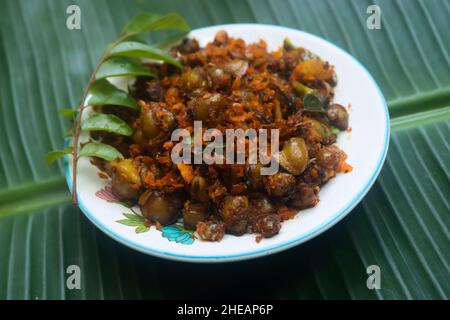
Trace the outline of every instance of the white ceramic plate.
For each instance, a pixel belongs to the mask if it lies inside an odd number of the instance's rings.
[[[134,227],[117,223],[117,220],[124,219],[123,213],[131,213],[130,209],[119,204],[106,201],[109,195],[107,189],[108,181],[99,178],[97,168],[90,164],[88,159],[80,159],[78,171],[78,199],[80,208],[97,227],[110,236],[125,245],[144,253],[175,260],[198,262],[220,262],[241,260],[264,256],[287,249],[304,242],[320,234],[335,224],[348,214],[361,200],[373,184],[383,164],[388,147],[389,135],[389,118],[386,104],[383,95],[369,72],[353,57],[331,43],[316,36],[297,30],[276,26],[256,24],[233,24],[208,27],[192,31],[190,36],[197,38],[202,46],[213,39],[218,30],[225,29],[231,36],[242,38],[248,42],[256,42],[262,37],[267,43],[271,51],[282,45],[284,38],[288,37],[294,45],[305,47],[334,65],[338,78],[335,101],[343,105],[351,104],[350,115],[350,125],[353,131],[340,134],[337,143],[348,155],[348,161],[354,168],[352,172],[345,174],[340,174],[323,187],[320,193],[320,202],[316,207],[302,211],[295,219],[284,222],[280,233],[275,237],[255,243],[255,235],[246,235],[239,237],[227,235],[219,242],[204,242],[193,238],[183,230],[176,227],[167,227],[161,232],[152,227],[148,232],[136,233]],[[72,190],[71,160],[67,157],[65,161],[66,174],[69,187]]]

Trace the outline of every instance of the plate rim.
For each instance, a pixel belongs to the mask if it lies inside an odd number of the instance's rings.
[[[78,197],[78,206],[84,214],[97,228],[110,237],[122,244],[128,247],[143,253],[171,260],[178,261],[202,263],[217,263],[239,261],[257,258],[283,251],[305,242],[321,234],[339,222],[353,210],[369,191],[376,180],[384,164],[389,146],[390,134],[390,120],[388,108],[386,100],[379,86],[367,68],[352,55],[343,49],[331,42],[317,35],[297,29],[275,25],[254,23],[232,23],[228,24],[213,25],[206,27],[190,30],[193,31],[203,31],[210,29],[221,27],[237,26],[242,27],[265,27],[298,32],[308,36],[314,37],[326,42],[344,55],[348,57],[365,72],[369,79],[373,84],[381,98],[384,109],[384,115],[386,123],[385,138],[382,152],[378,160],[376,168],[361,190],[353,198],[345,207],[313,229],[292,240],[274,245],[270,247],[245,253],[226,255],[219,255],[201,256],[177,254],[147,247],[133,241],[123,236],[119,233],[111,230],[91,213]],[[64,165],[66,181],[70,191],[72,193],[73,184],[69,162],[69,155],[64,156]],[[65,138],[65,147],[69,144],[71,138]]]

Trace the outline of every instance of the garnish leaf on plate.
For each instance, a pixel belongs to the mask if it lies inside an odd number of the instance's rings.
[[[317,91],[305,85],[298,81],[293,81],[292,84],[297,94],[298,94],[302,97],[304,109],[311,112],[324,112],[324,103]]]
[[[108,77],[127,76],[144,76],[155,77],[155,74],[147,68],[141,64],[133,60],[122,57],[111,57],[102,64],[99,68],[96,74],[96,79],[103,79]]]
[[[93,115],[86,119],[82,121],[81,128],[82,130],[93,131],[104,131],[118,134],[126,136],[130,136],[133,132],[133,129],[124,121],[120,118],[112,114],[94,113]]]

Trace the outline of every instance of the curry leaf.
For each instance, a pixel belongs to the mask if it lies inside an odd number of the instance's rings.
[[[53,162],[67,154],[69,154],[72,152],[73,148],[72,147],[68,147],[62,150],[55,150],[48,153],[47,154],[45,158],[45,163],[48,165],[52,164]]]
[[[130,136],[133,132],[132,128],[124,121],[118,117],[111,114],[96,113],[82,122],[81,127],[82,130],[95,131],[105,131],[127,136]]]
[[[79,154],[81,156],[92,156],[104,159],[104,160],[111,161],[118,158],[123,158],[122,154],[116,149],[113,147],[109,145],[97,142],[92,142],[83,146]]]
[[[147,68],[140,64],[130,59],[122,57],[111,57],[102,64],[96,74],[96,79],[103,79],[108,77],[127,76],[139,76],[137,75],[155,77],[155,74]]]
[[[173,57],[167,53],[157,48],[138,42],[130,41],[119,43],[115,48],[113,48],[110,54],[112,56],[119,56],[137,58],[147,58],[164,61],[180,68],[182,67],[181,63]]]
[[[117,88],[105,79],[101,79],[94,82],[91,87],[89,91],[90,98],[89,99],[89,105],[93,106],[102,105],[116,105],[128,107],[139,110],[139,106],[134,98],[127,93]]]
[[[155,30],[168,29],[182,31],[188,31],[189,27],[185,20],[179,15],[175,13],[170,13],[166,15],[162,16],[150,13],[142,13],[133,18],[124,28],[123,34],[127,36],[132,36],[141,33]]]

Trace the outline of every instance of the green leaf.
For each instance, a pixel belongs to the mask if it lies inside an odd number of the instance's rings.
[[[55,150],[48,153],[47,154],[45,158],[45,163],[48,165],[52,164],[53,162],[67,154],[71,154],[73,150],[73,148],[72,147],[68,147],[62,150]]]
[[[110,161],[114,160],[118,158],[123,158],[122,154],[116,149],[113,147],[109,145],[97,142],[92,142],[87,144],[82,147],[79,153],[80,156],[85,156],[83,157],[90,156],[97,157],[105,160]]]
[[[155,77],[154,73],[146,67],[139,63],[133,60],[127,58],[121,57],[111,57],[102,64],[99,69],[96,75],[96,79],[103,79],[108,77],[127,76],[144,76]]]
[[[185,38],[187,37],[188,33],[189,32],[184,32],[177,34],[174,36],[168,37],[163,40],[159,42],[154,44],[154,46],[162,50],[167,50],[173,46],[179,43]]]
[[[181,31],[188,31],[189,27],[185,20],[179,15],[175,13],[170,13],[166,15],[162,16],[150,13],[141,13],[135,17],[126,25],[124,29],[123,34],[130,36],[145,32],[164,29],[174,30]]]
[[[104,131],[118,134],[120,135],[131,136],[134,130],[124,121],[120,118],[111,114],[95,113],[88,118],[82,121],[81,126],[81,130],[92,131]]]
[[[111,51],[110,56],[119,56],[135,58],[147,58],[156,60],[160,60],[171,64],[178,67],[178,68],[182,68],[181,63],[166,52],[159,49],[142,43],[136,42],[127,41],[119,44]]]
[[[135,231],[137,234],[142,233],[149,231],[149,227],[148,227],[144,225],[145,226],[137,226],[139,227],[135,228]]]
[[[338,134],[342,131],[340,129],[334,126],[331,126],[331,132],[334,134]]]
[[[58,113],[62,116],[70,120],[73,120],[76,115],[76,110],[71,108],[62,108],[58,110]]]
[[[448,35],[448,4],[444,1],[397,1],[380,0],[374,1],[382,10],[381,29],[369,30],[366,25],[368,1],[297,1],[251,0],[190,0],[188,8],[185,0],[119,1],[76,0],[82,11],[82,30],[66,30],[63,19],[67,1],[0,1],[0,39],[4,50],[0,50],[1,93],[0,146],[0,299],[62,300],[91,299],[146,299],[227,298],[244,299],[250,297],[269,299],[450,299],[448,232],[450,157],[450,78],[448,74],[450,43]],[[76,106],[93,66],[106,44],[115,38],[132,12],[147,10],[163,12],[169,9],[182,13],[194,28],[233,22],[270,23],[303,30],[329,40],[355,56],[375,78],[387,100],[391,117],[391,139],[387,159],[379,177],[363,201],[344,219],[316,238],[278,254],[236,264],[222,265],[187,265],[139,253],[110,238],[90,222],[78,208],[70,203],[62,161],[49,167],[42,160],[48,150],[63,149],[61,133],[70,126],[57,112],[61,105]],[[382,289],[368,291],[366,267],[373,264],[380,265]],[[78,265],[82,272],[80,290],[71,290],[66,287],[68,265]],[[208,287],[198,285],[199,276],[214,280],[219,290],[211,291]],[[240,291],[232,290],[236,283],[242,284]]]
[[[116,221],[117,222],[124,225],[129,226],[143,226],[143,222],[141,221],[129,219],[124,219]]]
[[[105,79],[101,79],[94,82],[91,87],[89,91],[90,98],[88,103],[92,106],[107,105],[112,105],[123,106],[138,110],[141,109],[140,108],[135,99],[127,93],[117,88]]]

